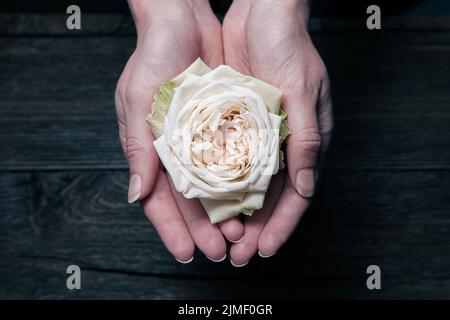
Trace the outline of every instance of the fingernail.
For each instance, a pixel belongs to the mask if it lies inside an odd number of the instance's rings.
[[[227,238],[228,241],[235,244],[241,242],[244,238],[244,236],[242,236],[239,240],[235,241],[231,240]]]
[[[129,184],[128,197],[128,201],[130,204],[134,202],[139,199],[141,192],[142,185],[142,181],[139,175],[137,174],[132,174],[130,178]]]
[[[301,169],[297,174],[296,180],[296,184],[297,192],[304,197],[312,197],[315,191],[316,177],[315,171],[312,169]]]
[[[221,262],[225,260],[227,256],[226,252],[225,255],[221,258],[216,260],[209,257],[205,255],[208,259],[214,262]]]
[[[193,261],[194,257],[193,255],[189,260],[185,260],[185,261],[177,259],[177,258],[174,259],[180,263],[185,264],[187,264]]]
[[[232,261],[232,259],[230,259],[230,262],[232,266],[236,267],[240,268],[238,267],[243,267],[249,263],[249,261],[246,262],[242,264],[237,264]]]
[[[258,253],[261,258],[267,258],[271,257],[276,254],[276,251],[271,254],[267,255],[262,254],[259,250]]]

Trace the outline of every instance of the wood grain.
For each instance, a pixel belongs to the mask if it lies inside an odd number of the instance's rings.
[[[195,287],[205,285],[201,293],[195,290],[184,292],[167,288],[166,294],[174,298],[192,297],[233,298],[233,289],[241,278],[248,286],[247,293],[256,294],[268,283],[276,282],[280,289],[297,287],[296,296],[337,297],[342,290],[348,298],[370,297],[370,292],[365,289],[365,268],[372,263],[382,267],[385,284],[379,297],[450,297],[450,272],[447,267],[450,250],[450,237],[448,233],[450,205],[446,201],[450,187],[450,172],[393,171],[389,172],[326,172],[316,203],[308,212],[291,240],[275,257],[265,260],[256,257],[245,269],[235,269],[227,262],[216,264],[209,261],[198,252],[193,263],[186,265],[179,264],[168,254],[138,205],[131,206],[126,203],[127,173],[114,171],[85,171],[30,173],[2,173],[1,178],[5,201],[0,209],[1,261],[2,270],[13,270],[20,264],[20,272],[3,273],[6,289],[17,286],[14,282],[30,278],[29,286],[43,285],[38,294],[23,283],[20,290],[29,290],[38,298],[62,296],[69,297],[71,293],[53,284],[44,284],[39,278],[39,272],[56,272],[51,278],[60,279],[59,286],[64,286],[65,268],[70,264],[78,264],[83,269],[113,279],[124,273],[123,281],[134,287],[136,282],[149,278],[156,283],[174,283],[179,278]],[[123,293],[102,291],[107,297],[132,297],[132,292]],[[216,292],[216,288],[204,284],[217,282],[224,291]],[[100,293],[88,292],[85,297],[101,297]],[[90,285],[87,277],[86,286],[102,286],[101,282]],[[7,297],[8,291],[0,292],[0,296]],[[152,298],[158,298],[161,293],[155,292]],[[144,293],[135,297],[144,297],[150,293]],[[440,287],[433,287],[440,279]]]
[[[328,169],[357,169],[366,170],[396,168],[401,169],[450,169],[450,107],[449,74],[443,66],[450,65],[450,33],[432,33],[410,32],[399,35],[394,33],[363,34],[356,32],[324,35],[317,35],[314,39],[329,68],[333,89],[336,128],[328,165]],[[81,44],[78,38],[0,38],[0,59],[8,63],[0,64],[0,113],[9,115],[0,119],[0,145],[4,156],[0,160],[0,169],[7,170],[68,169],[126,169],[126,163],[119,146],[113,96],[116,81],[134,45],[134,37],[108,37],[84,38]]]

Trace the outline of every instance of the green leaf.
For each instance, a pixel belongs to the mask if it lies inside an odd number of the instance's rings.
[[[164,119],[169,109],[170,103],[171,103],[176,85],[174,81],[169,81],[161,84],[159,92],[155,94],[154,99],[152,106],[152,112],[146,116],[146,120],[149,124],[156,139],[163,134],[164,124]]]
[[[291,134],[292,131],[288,125],[287,118],[287,113],[281,109],[279,115],[282,119],[280,126],[279,137],[280,135],[280,146],[285,141],[289,134]]]
[[[279,136],[280,140],[280,147],[281,149],[282,144],[287,138],[291,133],[292,131],[288,125],[287,120],[287,113],[280,108],[280,112],[279,115],[282,119],[280,126]],[[284,160],[284,154],[283,150],[280,149],[279,153],[279,169],[281,170],[285,167]]]
[[[279,170],[283,170],[285,166],[284,161],[284,151],[280,149],[279,154]]]

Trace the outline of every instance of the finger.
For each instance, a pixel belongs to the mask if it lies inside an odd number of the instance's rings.
[[[226,243],[217,225],[212,224],[198,199],[187,199],[179,192],[175,188],[172,181],[169,179],[173,196],[180,210],[192,238],[197,247],[211,260],[215,262],[222,262],[226,257]]]
[[[195,248],[194,242],[189,233],[186,224],[179,211],[171,192],[168,180],[165,174],[159,169],[157,180],[152,193],[143,201],[144,211],[147,217],[151,222],[157,231],[161,239],[168,250],[179,262],[186,263],[192,261]]]
[[[131,56],[118,82],[115,94],[115,100],[119,126],[119,134],[122,147],[129,163],[130,177],[128,195],[128,202],[132,203],[147,196],[151,191],[158,175],[159,165],[159,160],[153,145],[153,136],[149,127],[145,121],[146,115],[150,112],[153,94],[158,88],[152,84],[158,81],[151,81],[146,75],[144,68],[138,68],[139,74],[133,72],[136,61],[136,50]]]
[[[150,193],[158,173],[158,166],[159,162],[152,145],[153,137],[148,133],[149,127],[143,128],[142,123],[145,116],[142,111],[133,116],[130,108],[126,108],[123,96],[125,91],[122,87],[123,85],[119,84],[115,94],[115,102],[118,121],[119,135],[122,149],[129,162],[130,176],[128,192],[128,202],[131,203],[144,198]],[[123,72],[122,78],[127,78],[127,72]],[[124,110],[128,110],[129,116],[127,117],[127,112]],[[125,81],[121,79],[119,83]],[[127,119],[128,117],[128,127],[127,124]]]
[[[288,123],[292,131],[287,140],[287,159],[289,174],[292,184],[300,195],[304,197],[312,197],[316,187],[317,159],[321,143],[321,139],[316,111],[317,93],[311,89],[302,88],[293,94],[286,93],[283,104],[288,114]]]
[[[253,213],[253,215],[245,220],[244,227],[244,236],[242,241],[231,246],[230,253],[230,261],[233,266],[238,267],[245,266],[255,254],[258,249],[258,241],[266,223],[270,217],[283,187],[284,174],[280,173],[273,178],[268,190],[263,208]]]
[[[270,210],[265,208],[254,212],[253,215],[245,220],[244,227],[245,228],[243,240],[238,243],[232,245],[230,249],[230,261],[233,266],[238,267],[242,267],[248,264],[250,260],[258,250],[258,240],[266,222],[270,216]],[[269,202],[273,202],[273,199],[269,199],[268,198]]]
[[[221,231],[227,240],[233,243],[237,243],[241,241],[243,239],[244,231],[244,227],[242,223],[237,216],[232,218],[228,219],[219,223],[218,225]]]
[[[142,199],[149,195],[151,191],[159,170],[159,160],[153,145],[153,136],[148,125],[145,122],[145,116],[143,113],[140,117],[134,113],[131,117],[127,117],[126,132],[126,152],[129,164],[130,172],[130,178],[128,198],[128,202],[131,203],[139,199]]]
[[[286,179],[285,186],[272,215],[265,226],[258,243],[259,252],[261,256],[270,256],[276,253],[279,249],[287,240],[294,230],[309,204],[310,200],[299,195],[293,187],[291,183],[290,179]]]

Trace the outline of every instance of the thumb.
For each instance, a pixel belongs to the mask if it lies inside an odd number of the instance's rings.
[[[159,164],[159,159],[153,145],[154,138],[150,128],[145,121],[146,112],[134,112],[127,115],[126,124],[126,131],[125,152],[129,163],[130,177],[128,195],[128,202],[131,203],[148,196],[152,190],[158,174]]]
[[[129,164],[130,175],[128,193],[128,202],[132,203],[140,199],[146,198],[152,190],[158,176],[159,166],[159,159],[153,145],[154,138],[150,128],[145,121],[146,115],[150,112],[153,95],[151,93],[156,92],[156,88],[149,81],[145,81],[148,70],[144,68],[137,68],[138,72],[134,71],[136,63],[136,50],[130,58],[118,82],[115,93],[115,102],[119,125],[119,135],[122,148],[128,160]]]
[[[316,109],[317,97],[312,97],[300,92],[292,96],[286,96],[285,108],[288,113],[288,123],[292,131],[291,135],[287,138],[287,159],[289,175],[292,184],[300,195],[308,198],[313,196],[316,186],[318,156],[321,144],[321,138],[317,118]]]

